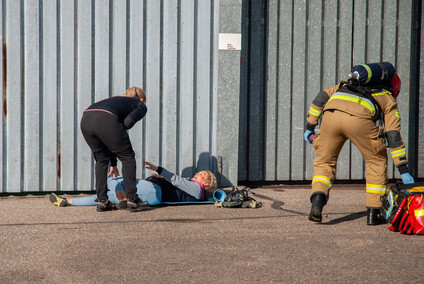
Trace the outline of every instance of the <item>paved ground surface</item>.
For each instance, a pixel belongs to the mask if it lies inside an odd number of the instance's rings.
[[[73,207],[57,208],[50,203],[48,196],[0,197],[1,206],[0,239],[0,283],[224,283],[423,283],[424,241],[423,236],[407,236],[388,231],[388,225],[367,226],[364,205],[365,192],[356,186],[345,185],[334,187],[329,203],[325,206],[323,224],[308,222],[306,214],[309,210],[309,188],[305,186],[282,186],[255,188],[256,198],[264,204],[262,209],[230,209],[216,208],[214,204],[156,207],[144,212],[132,213],[121,211],[98,213],[94,207]]]

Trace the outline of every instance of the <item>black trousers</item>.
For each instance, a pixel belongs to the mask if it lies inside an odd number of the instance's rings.
[[[127,131],[114,115],[103,111],[86,111],[83,115],[80,126],[82,133],[94,156],[96,162],[95,166],[96,190],[98,200],[103,200],[107,199],[107,181],[108,167],[110,159],[110,151],[122,162],[122,173],[127,197],[130,201],[137,199],[136,178],[136,164],[135,155]]]

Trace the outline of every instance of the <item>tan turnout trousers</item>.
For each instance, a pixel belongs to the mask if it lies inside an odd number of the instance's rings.
[[[381,206],[380,196],[384,195],[388,179],[387,158],[387,153],[384,138],[378,136],[378,128],[372,119],[358,117],[338,110],[327,110],[323,114],[320,130],[316,135],[313,141],[313,146],[316,152],[316,157],[314,163],[314,169],[311,194],[318,192],[322,192],[327,195],[327,199],[335,177],[337,161],[339,154],[346,140],[349,139],[358,149],[361,153],[366,164],[366,207],[377,208]]]

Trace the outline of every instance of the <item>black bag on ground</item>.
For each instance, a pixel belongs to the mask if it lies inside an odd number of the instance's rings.
[[[227,208],[260,208],[262,205],[262,203],[257,201],[249,195],[254,195],[250,188],[246,187],[243,188],[233,187],[231,191],[227,193],[227,195],[224,201],[223,202],[218,204],[217,206]]]

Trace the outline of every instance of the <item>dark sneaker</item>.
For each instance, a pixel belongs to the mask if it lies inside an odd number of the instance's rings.
[[[127,209],[127,200],[120,200],[116,206],[117,209],[119,210],[123,209]]]
[[[128,211],[133,212],[137,212],[147,208],[148,207],[148,203],[147,202],[143,202],[140,198],[135,199],[137,200],[131,201],[133,200],[128,200],[127,203],[127,207]]]
[[[68,199],[61,197],[63,198],[58,197],[55,193],[51,193],[50,196],[50,202],[54,203],[52,204],[59,207],[71,206],[70,205],[70,203],[66,200]]]
[[[97,210],[98,212],[102,212],[114,210],[116,209],[116,206],[112,204],[109,200],[101,200],[101,201],[97,203]]]

